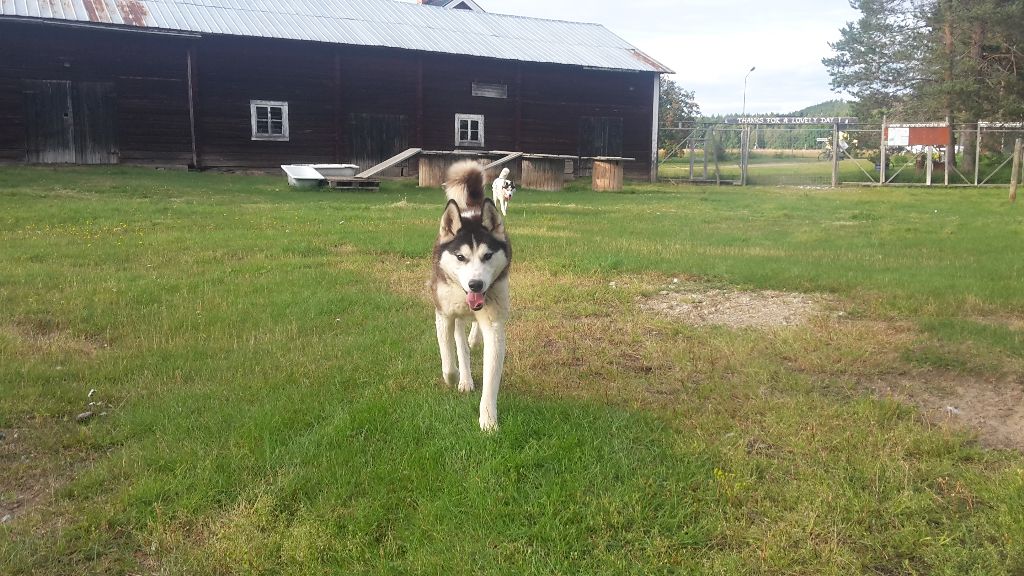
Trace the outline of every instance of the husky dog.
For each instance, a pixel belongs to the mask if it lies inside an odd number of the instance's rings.
[[[446,191],[448,201],[440,221],[439,233],[433,251],[433,274],[430,284],[435,310],[436,327],[441,359],[442,376],[448,385],[458,385],[458,391],[467,392],[475,389],[470,366],[470,346],[483,341],[483,389],[480,403],[479,424],[482,430],[489,431],[497,428],[497,395],[501,380],[506,345],[505,326],[509,313],[509,268],[511,260],[511,249],[501,216],[492,200],[483,198],[484,174],[480,165],[470,160],[454,164],[449,170]],[[467,328],[472,321],[472,332],[467,339]]]
[[[492,183],[492,189],[493,201],[500,209],[503,216],[507,215],[507,206],[517,189],[513,181],[508,178],[510,171],[506,166]]]

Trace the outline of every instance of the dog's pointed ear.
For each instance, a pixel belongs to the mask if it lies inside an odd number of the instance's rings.
[[[501,213],[490,198],[486,198],[483,203],[481,211],[481,221],[483,228],[489,231],[496,236],[504,240],[506,235]]]
[[[440,222],[439,233],[439,241],[446,242],[454,238],[462,226],[461,213],[457,202],[450,199],[446,206]]]

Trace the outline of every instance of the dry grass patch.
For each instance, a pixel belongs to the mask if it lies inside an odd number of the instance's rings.
[[[973,319],[978,323],[1005,328],[1015,331],[1024,331],[1024,317],[1012,316],[986,316]]]
[[[696,326],[715,325],[733,328],[765,328],[802,325],[826,311],[826,299],[822,296],[780,291],[745,291],[728,288],[712,288],[690,283],[674,281],[656,295],[640,299],[639,305],[642,309]]]
[[[101,350],[108,347],[106,341],[97,336],[82,337],[73,334],[58,320],[48,317],[22,317],[6,325],[0,325],[0,332],[14,341],[16,347],[33,356],[42,354],[63,353],[69,353],[82,356],[93,357]]]

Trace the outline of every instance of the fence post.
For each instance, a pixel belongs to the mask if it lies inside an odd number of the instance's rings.
[[[1009,198],[1010,202],[1015,202],[1017,194],[1017,190],[1020,178],[1020,174],[1022,159],[1022,139],[1018,137],[1015,141],[1014,151],[1011,174]]]
[[[740,178],[740,184],[745,186],[747,182],[747,168],[749,149],[749,124],[744,124],[741,133],[741,148],[740,167],[741,171]]]
[[[927,146],[925,151],[926,155],[926,160],[925,164],[926,170],[926,185],[931,186],[932,184],[933,166],[933,162],[934,146],[931,145]]]
[[[703,139],[704,143],[703,160],[703,179],[706,180],[708,179],[708,142],[709,144],[708,135],[708,129],[706,124],[703,129]],[[713,127],[712,130],[712,135],[713,133]]]
[[[879,181],[880,186],[884,186],[886,182],[887,146],[887,123],[886,116],[883,114],[883,118],[880,142],[880,164],[879,168],[880,172]]]
[[[839,140],[839,124],[835,122],[833,126],[832,143],[832,172],[831,185],[833,188],[838,186],[838,178],[839,156],[841,152]]]
[[[691,180],[693,179],[694,169],[694,156],[695,148],[696,126],[690,133],[688,137],[689,145],[688,149],[689,157],[689,176]]]
[[[949,186],[949,177],[950,171],[953,165],[953,161],[955,157],[955,139],[952,147],[947,144],[944,156],[944,185]],[[951,117],[947,115],[946,120],[947,125],[949,128],[951,134],[954,130]]]
[[[721,179],[719,161],[717,154],[718,144],[718,139],[719,137],[715,126],[713,126],[711,130],[712,144],[712,148],[715,152],[713,156],[715,176],[716,178],[716,185],[720,185]]]
[[[979,181],[982,138],[982,124],[979,119],[976,126],[976,139],[975,164],[974,185],[978,187]]]

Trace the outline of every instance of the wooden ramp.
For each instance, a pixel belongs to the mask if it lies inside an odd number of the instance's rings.
[[[524,153],[522,152],[513,152],[484,166],[482,170],[490,170],[496,168],[513,160],[522,157]]]
[[[420,148],[410,148],[360,173],[355,175],[356,179],[368,178],[377,174],[402,162],[418,154],[423,150]]]

